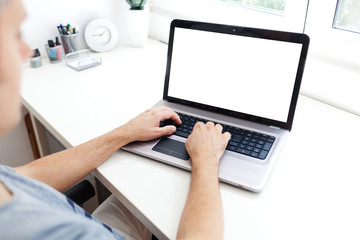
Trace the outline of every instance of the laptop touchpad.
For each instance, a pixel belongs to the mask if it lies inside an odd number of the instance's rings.
[[[153,150],[162,153],[178,158],[185,160],[188,160],[190,157],[187,152],[185,147],[185,143],[181,142],[168,138],[163,138],[151,149]]]

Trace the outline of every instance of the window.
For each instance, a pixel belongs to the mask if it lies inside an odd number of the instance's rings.
[[[360,29],[360,0],[150,0],[152,13],[152,25],[150,29],[150,33],[153,37],[161,40],[167,43],[169,26],[172,19],[177,18],[237,25],[296,32],[304,32],[311,37],[310,51],[329,57],[341,59],[352,62],[359,62],[360,48]]]
[[[221,0],[224,1],[224,2],[249,8],[256,10],[262,11],[278,15],[284,15],[285,11],[286,4],[286,0]]]
[[[339,0],[337,4],[336,13],[334,20],[333,27],[335,28],[353,32],[360,33],[360,1],[358,0]]]
[[[235,25],[280,30],[298,32],[303,32],[308,0],[152,0],[151,5],[152,19],[153,25],[150,29],[150,33],[153,37],[167,42],[168,35],[168,31],[171,20],[175,18],[212,22]]]

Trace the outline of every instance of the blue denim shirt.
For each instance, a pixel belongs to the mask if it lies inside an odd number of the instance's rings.
[[[21,176],[15,172],[12,168],[0,165],[0,180],[12,193],[12,199],[8,202],[0,207],[0,239],[32,239],[37,240],[48,239],[64,239],[68,240],[75,239],[94,239],[98,240],[107,239],[126,239],[109,227],[96,219],[61,193],[47,185],[35,180]]]

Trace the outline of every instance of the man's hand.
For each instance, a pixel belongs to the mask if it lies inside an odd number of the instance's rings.
[[[155,107],[144,112],[135,118],[131,120],[122,127],[126,132],[129,138],[129,142],[138,141],[146,141],[150,140],[166,135],[170,135],[176,131],[176,126],[171,126],[159,127],[160,122],[167,119],[171,119],[177,124],[181,124],[181,121],[179,117],[174,111],[169,108],[165,107]]]
[[[194,127],[192,132],[185,144],[188,152],[192,160],[193,168],[209,166],[209,165],[218,167],[219,160],[223,153],[230,138],[230,133],[226,132],[222,134],[223,127],[219,124],[214,125],[212,122],[208,122],[205,124],[199,121]]]

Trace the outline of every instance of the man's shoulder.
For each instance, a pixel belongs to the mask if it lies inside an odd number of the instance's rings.
[[[4,172],[9,172],[14,173],[15,171],[13,168],[5,165],[0,164],[0,174],[2,172],[6,173]]]

